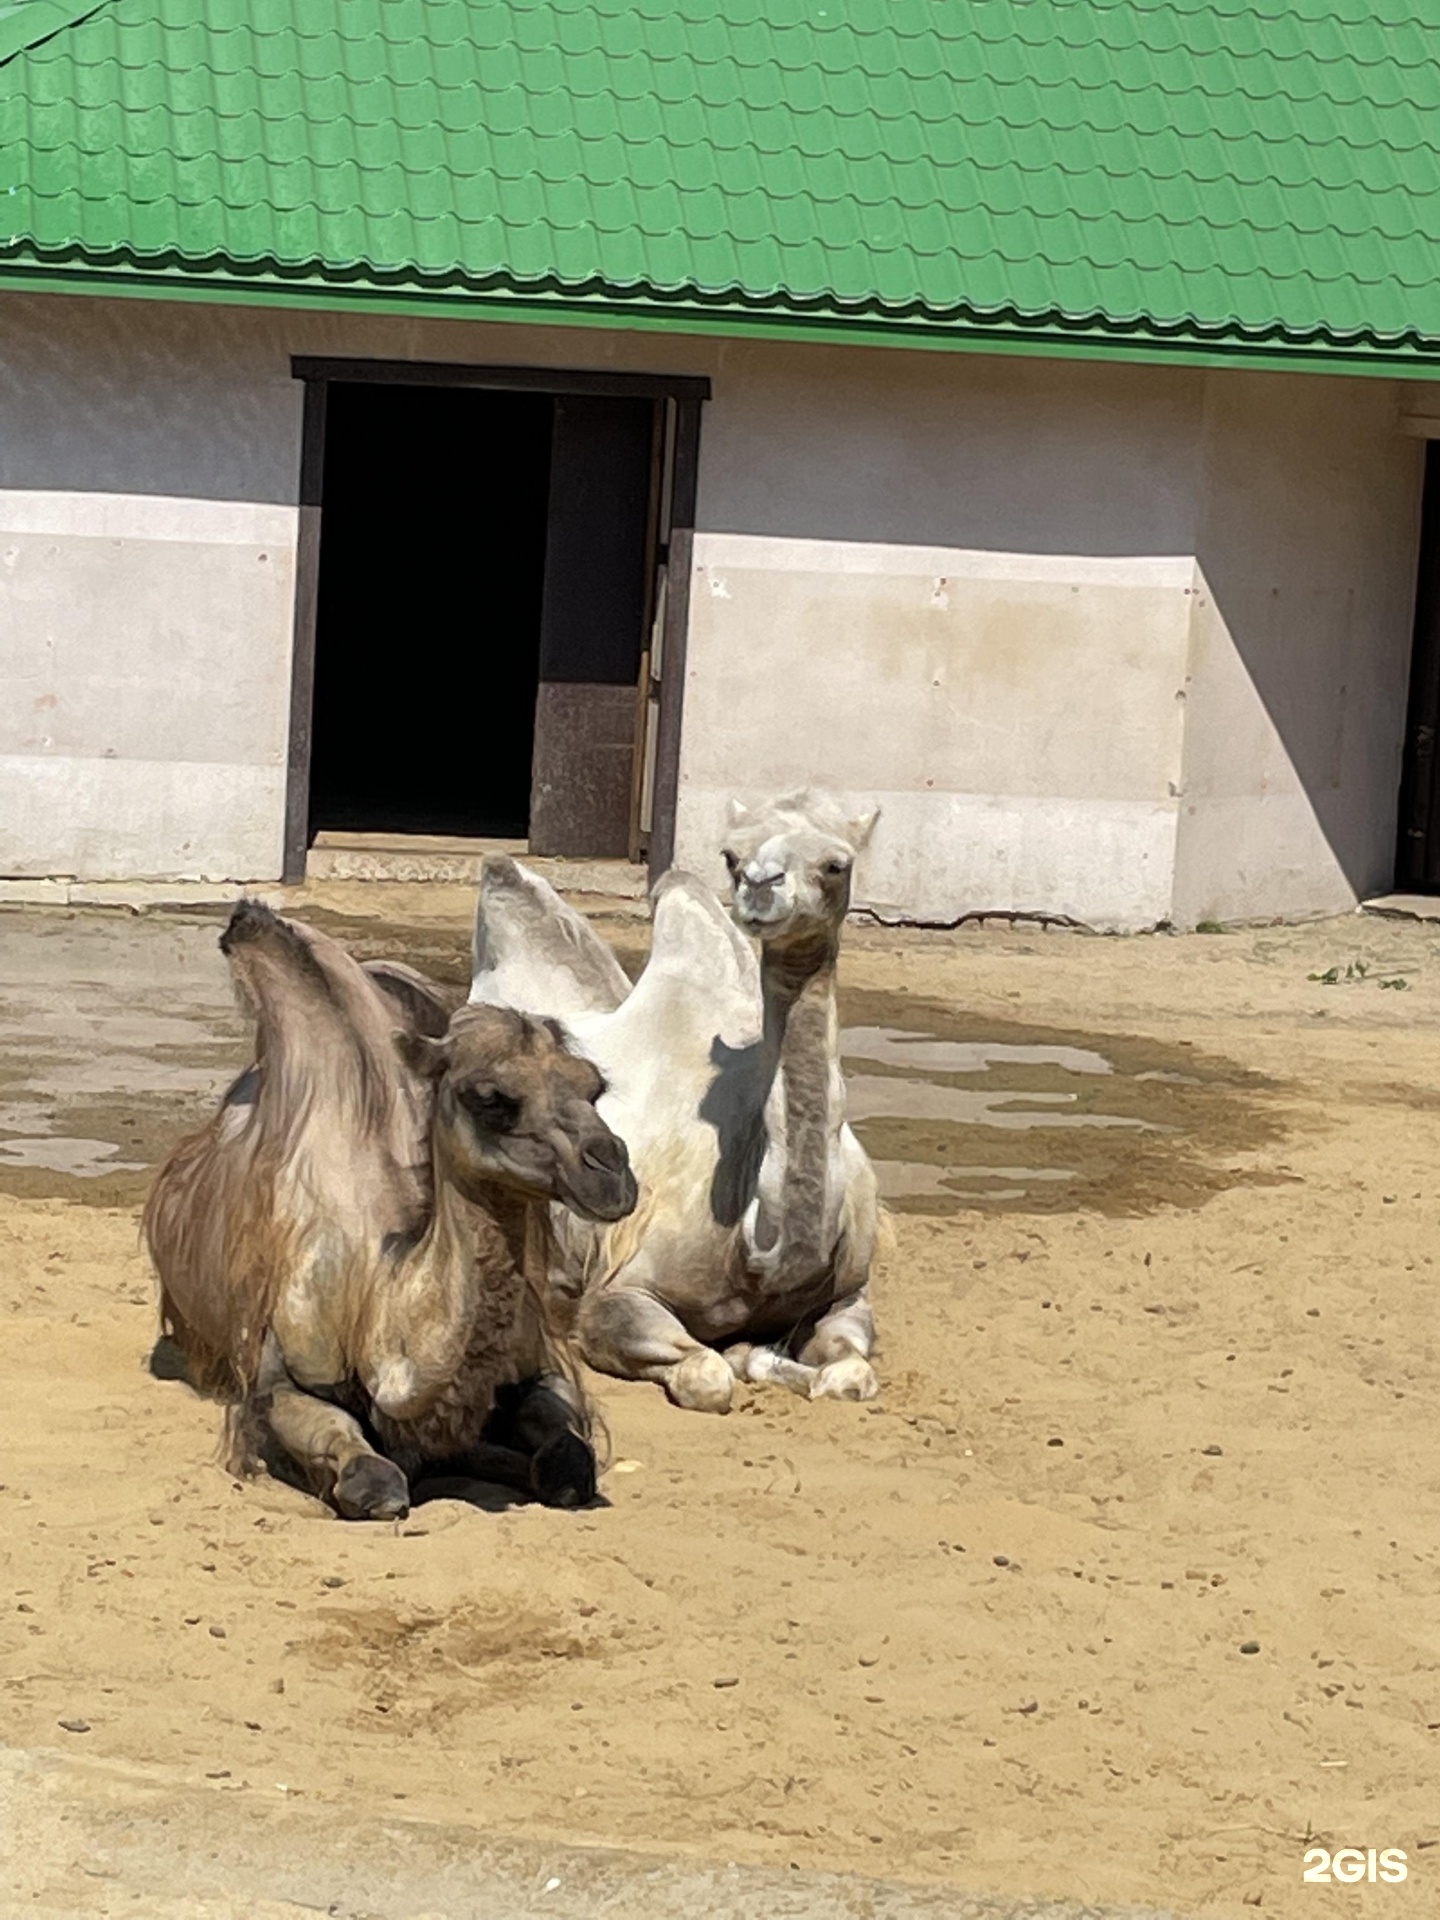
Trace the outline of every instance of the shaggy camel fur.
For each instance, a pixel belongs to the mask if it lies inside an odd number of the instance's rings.
[[[176,1149],[156,1179],[144,1226],[161,1285],[161,1318],[200,1384],[231,1398],[232,1465],[252,1466],[262,1440],[274,1441],[347,1518],[387,1518],[408,1509],[409,1476],[430,1468],[518,1479],[550,1504],[580,1504],[595,1493],[587,1409],[544,1316],[549,1201],[596,1222],[615,1222],[633,1209],[637,1192],[624,1147],[594,1111],[604,1083],[593,1065],[570,1052],[559,1027],[503,1008],[462,1009],[452,1018],[423,977],[392,965],[366,972],[327,937],[242,901],[220,941],[257,1023],[257,1062],[231,1087],[215,1119]]]
[[[655,889],[650,960],[633,990],[592,930],[539,879],[503,856],[486,859],[478,902],[472,1004],[512,1003],[556,1013],[610,1082],[600,1112],[627,1142],[643,1193],[637,1215],[612,1231],[556,1220],[560,1287],[569,1290],[576,1334],[589,1364],[618,1376],[658,1381],[681,1407],[723,1412],[731,1405],[735,1377],[776,1380],[809,1397],[872,1398],[879,1388],[869,1359],[875,1333],[867,1293],[879,1213],[874,1169],[844,1120],[844,1088],[838,1060],[834,973],[855,856],[869,838],[876,815],[852,819],[824,795],[804,790],[752,812],[735,806],[726,847],[737,925],[760,939],[761,963],[713,894],[692,876],[671,872]]]

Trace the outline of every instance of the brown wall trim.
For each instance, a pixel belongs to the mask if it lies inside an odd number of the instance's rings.
[[[295,356],[291,362],[293,377],[310,383],[327,382],[470,386],[564,394],[699,401],[710,398],[710,380],[704,376],[669,376],[622,372],[598,372],[524,366],[481,366],[459,363],[330,358]]]
[[[304,392],[293,657],[282,878],[286,884],[301,884],[305,876],[309,834],[310,779],[316,649],[322,494],[327,389],[324,382],[308,383]]]
[[[667,596],[662,652],[648,872],[652,886],[670,867],[674,857],[688,630],[688,619],[697,497],[701,400],[697,397],[677,401],[670,532],[667,557]]]

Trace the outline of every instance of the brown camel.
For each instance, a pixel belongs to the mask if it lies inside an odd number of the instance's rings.
[[[605,1086],[597,1069],[570,1051],[557,1024],[500,1008],[463,1008],[451,1018],[429,982],[399,966],[365,970],[327,937],[242,900],[220,941],[242,995],[257,1019],[257,1062],[234,1083],[209,1125],[179,1145],[160,1172],[145,1212],[145,1232],[161,1283],[161,1318],[198,1384],[229,1399],[230,1465],[245,1472],[273,1445],[347,1518],[391,1518],[408,1510],[411,1477],[430,1471],[517,1480],[550,1505],[582,1505],[596,1490],[589,1414],[564,1348],[546,1324],[543,1297],[551,1200],[593,1221],[618,1221],[634,1208],[637,1193],[624,1145],[594,1112]]]

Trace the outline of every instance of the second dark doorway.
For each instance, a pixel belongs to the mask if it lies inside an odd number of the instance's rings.
[[[310,798],[310,833],[328,829],[524,838],[529,831],[555,401],[546,394],[336,382],[329,386],[326,412]]]

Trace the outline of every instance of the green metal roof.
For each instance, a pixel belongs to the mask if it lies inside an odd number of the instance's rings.
[[[289,300],[584,317],[734,332],[758,328],[947,344],[1032,342],[1046,350],[1214,353],[1440,371],[1440,0],[14,0],[0,6],[0,282]]]

